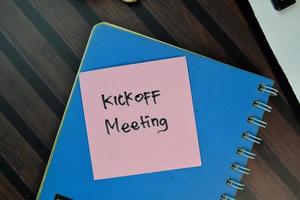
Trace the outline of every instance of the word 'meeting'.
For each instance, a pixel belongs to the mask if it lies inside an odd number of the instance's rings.
[[[164,118],[151,118],[148,116],[140,116],[139,120],[133,121],[129,123],[128,122],[122,123],[119,122],[118,118],[115,118],[112,122],[107,119],[105,121],[106,130],[108,135],[110,135],[113,130],[117,131],[118,133],[122,132],[124,133],[128,133],[134,130],[144,129],[157,127],[160,128],[157,132],[158,133],[168,130],[168,124],[166,119]]]

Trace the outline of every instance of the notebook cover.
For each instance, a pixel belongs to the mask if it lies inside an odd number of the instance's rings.
[[[64,196],[73,199],[130,200],[151,199],[181,200],[190,199],[219,199],[221,194],[226,193],[235,196],[236,190],[225,184],[228,177],[236,180],[240,180],[242,175],[230,168],[232,163],[247,164],[247,158],[236,154],[236,148],[241,147],[252,150],[252,143],[242,138],[242,132],[247,131],[256,134],[259,128],[247,122],[248,116],[254,116],[260,119],[263,115],[263,111],[252,106],[254,100],[268,101],[269,94],[257,91],[260,84],[273,85],[273,81],[264,77],[251,73],[174,46],[108,23],[103,22],[94,26],[78,72],[104,68],[115,66],[156,60],[182,56],[186,57],[187,62],[200,149],[202,165],[198,167],[129,176],[102,180],[94,180],[92,170],[83,111],[79,82],[77,73],[75,81],[54,145],[38,195],[37,199],[48,200],[53,200],[56,195]]]

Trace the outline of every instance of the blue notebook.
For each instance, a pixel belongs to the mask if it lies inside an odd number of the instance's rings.
[[[262,119],[264,112],[271,109],[267,104],[270,95],[276,95],[276,90],[272,88],[274,82],[269,79],[234,67],[166,43],[148,37],[108,23],[99,23],[93,29],[82,60],[58,133],[37,198],[43,200],[63,199],[88,200],[139,200],[143,199],[150,200],[182,200],[191,199],[195,200],[206,199],[213,200],[222,199],[226,200],[234,199],[237,189],[243,189],[241,178],[243,174],[248,174],[247,160],[256,157],[251,151],[253,143],[260,143],[260,139],[256,136],[259,128],[268,125]],[[185,57],[187,65],[195,120],[201,155],[201,166],[111,178],[95,180],[93,174],[82,101],[79,80],[79,73],[116,66],[166,59],[177,57]]]

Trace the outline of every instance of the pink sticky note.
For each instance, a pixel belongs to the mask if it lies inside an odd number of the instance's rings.
[[[193,109],[187,65],[185,57],[174,58],[154,61],[83,72],[79,74],[81,92],[93,173],[95,180],[132,175],[201,166],[200,154]]]

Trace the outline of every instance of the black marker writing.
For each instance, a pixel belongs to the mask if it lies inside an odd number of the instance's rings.
[[[127,105],[125,106],[130,106],[134,103],[138,103],[143,102],[147,105],[149,105],[150,102],[154,102],[152,103],[157,104],[157,99],[160,95],[160,90],[153,90],[149,92],[144,92],[136,94],[134,94],[131,92],[124,91],[122,94],[106,96],[107,95],[102,94],[101,97],[104,109],[108,109],[109,106],[122,106]]]
[[[168,122],[166,118],[152,118],[149,116],[140,116],[140,119],[137,121],[133,121],[130,123],[125,122],[121,123],[118,118],[115,118],[111,121],[107,119],[105,119],[105,124],[106,130],[108,135],[111,135],[112,131],[114,131],[120,133],[128,133],[132,131],[136,131],[140,129],[154,128],[158,128],[157,133],[159,133],[164,132],[168,130]]]

